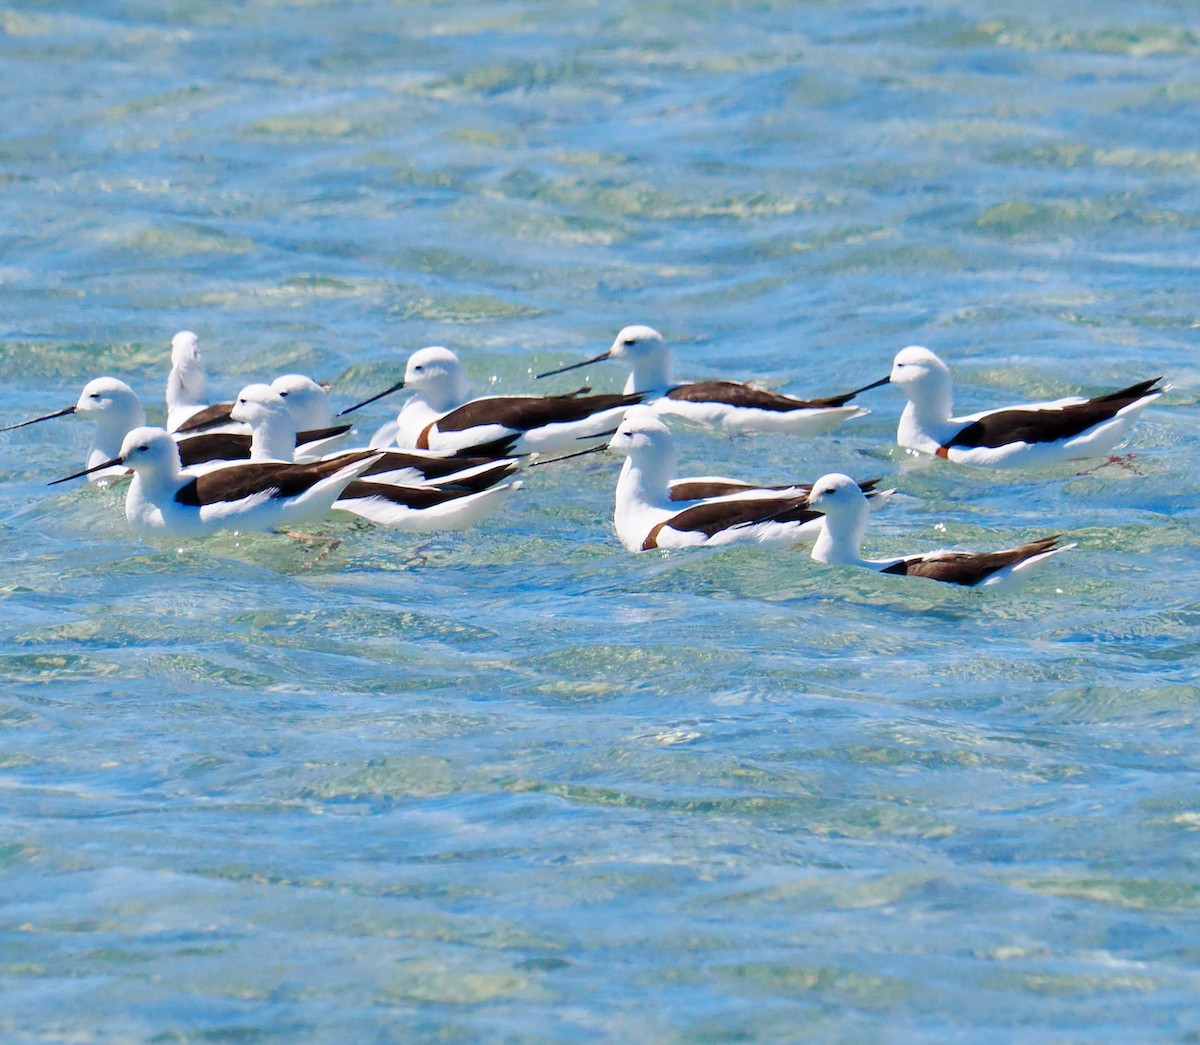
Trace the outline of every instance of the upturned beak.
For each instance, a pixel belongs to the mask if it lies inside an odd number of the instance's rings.
[[[382,392],[343,410],[339,412],[336,416],[340,417],[357,410],[399,390],[405,387],[405,383],[403,379]]]
[[[0,428],[0,432],[8,431],[12,430],[43,421],[72,414],[76,411],[76,406],[72,405],[64,409],[39,417],[6,427]]]
[[[549,376],[559,374],[591,365],[611,358],[611,349],[595,357],[589,359],[535,375],[535,379],[540,379]]]
[[[95,472],[108,468],[125,464],[123,457],[119,456],[112,459],[59,479],[51,481],[48,485],[55,485],[88,475]]]

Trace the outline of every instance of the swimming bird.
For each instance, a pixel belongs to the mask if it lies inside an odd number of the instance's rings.
[[[587,388],[562,396],[487,396],[469,400],[466,376],[459,358],[447,348],[434,346],[415,351],[409,358],[403,381],[341,413],[347,413],[404,387],[416,392],[404,405],[394,421],[378,430],[369,444],[375,449],[393,442],[401,448],[457,452],[494,452],[505,453],[558,452],[579,447],[579,439],[606,438],[627,407],[642,402],[642,394],[586,395]]]
[[[55,481],[51,485],[78,478],[100,469],[122,466],[135,472],[126,497],[126,517],[139,533],[197,536],[228,526],[246,530],[267,530],[317,519],[328,513],[337,497],[374,459],[375,454],[365,453],[350,461],[338,460],[302,464],[240,463],[201,473],[182,469],[176,440],[164,428],[138,427],[127,434],[116,458]]]
[[[800,483],[776,487],[758,487],[719,477],[704,477],[671,481],[677,461],[671,432],[655,412],[646,406],[629,410],[607,447],[627,455],[616,486],[614,524],[622,545],[631,552],[744,542],[780,547],[792,547],[815,537],[821,524],[820,516],[808,507],[809,485]],[[873,495],[873,503],[882,504],[890,492]]]
[[[347,486],[333,506],[335,510],[347,511],[383,525],[408,531],[464,529],[475,524],[522,484],[518,482],[500,483],[518,469],[518,463],[510,459],[464,459],[400,451],[367,451],[374,459],[354,482]],[[287,461],[296,436],[291,407],[272,386],[254,384],[242,389],[230,412],[233,419],[252,426],[252,461]],[[349,459],[361,456],[364,451],[343,451],[329,456],[326,460]]]
[[[140,399],[130,386],[117,378],[105,376],[86,383],[75,405],[7,427],[0,431],[12,430],[55,418],[74,414],[92,419],[95,426],[86,459],[90,482],[101,482],[126,473],[127,469],[120,466],[105,468],[98,467],[118,455],[123,438],[127,432],[146,423],[146,415]]]
[[[92,419],[96,424],[86,460],[87,468],[116,457],[126,434],[133,429],[146,424],[146,415],[140,399],[131,387],[121,380],[108,376],[94,379],[85,385],[75,405],[0,430],[7,431],[70,414]],[[248,426],[245,433],[222,431],[187,434],[175,433],[183,467],[191,467],[215,461],[223,462],[249,459],[251,455],[251,436]],[[351,430],[350,424],[296,434],[296,458],[302,460],[314,460]],[[90,472],[89,481],[103,481],[129,473],[125,467]]]
[[[435,483],[439,485],[480,490],[512,474],[520,466],[514,459],[483,456],[463,456],[423,451],[376,450],[376,461],[363,476],[376,481],[407,485]],[[296,441],[294,417],[288,404],[270,385],[252,384],[242,389],[231,410],[231,417],[248,425],[252,431],[250,459],[258,461],[291,461],[290,448]],[[362,452],[357,450],[342,450],[340,454]]]
[[[994,552],[935,551],[914,555],[878,560],[862,559],[860,549],[867,526],[869,509],[866,497],[855,482],[844,474],[833,473],[820,477],[813,485],[807,502],[810,509],[822,513],[819,533],[811,553],[813,559],[822,563],[856,566],[882,573],[921,577],[966,586],[991,586],[1025,574],[1047,558],[1076,545],[1059,545],[1060,535],[1040,538],[1017,547]]]
[[[640,393],[648,397],[650,405],[660,414],[675,415],[707,425],[733,431],[778,432],[807,437],[828,433],[849,419],[866,415],[869,411],[856,405],[847,405],[856,393],[807,400],[760,388],[753,384],[719,380],[674,383],[671,352],[660,333],[650,326],[630,325],[621,330],[608,350],[590,359],[536,375],[541,378],[608,360],[626,361],[633,367],[624,388],[626,394]]]
[[[897,443],[907,449],[970,465],[997,467],[1040,465],[1108,454],[1125,436],[1140,412],[1171,386],[1159,386],[1160,377],[1092,398],[1072,397],[984,411],[961,417],[952,417],[952,383],[948,366],[929,349],[910,345],[896,355],[890,375],[858,391],[890,383],[899,386],[908,398],[898,426]]]

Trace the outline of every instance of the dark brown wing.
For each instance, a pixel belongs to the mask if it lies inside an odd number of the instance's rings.
[[[1068,439],[1115,416],[1121,409],[1158,390],[1153,387],[1162,379],[1157,377],[1105,395],[1057,408],[1028,409],[1018,408],[999,410],[968,424],[946,444],[946,448],[1000,447],[1014,442],[1037,443]]]
[[[233,461],[249,459],[251,450],[251,435],[241,433],[201,433],[178,440],[178,445],[182,467],[186,468],[203,463],[226,460]]]
[[[361,451],[307,464],[297,464],[254,462],[233,465],[196,476],[177,492],[175,499],[180,504],[196,507],[215,503],[240,500],[269,490],[277,491],[280,497],[292,497],[303,493],[316,483],[354,462],[374,455],[374,451]]]
[[[496,439],[462,448],[457,451],[454,456],[471,460],[479,457],[498,458],[511,456],[519,436],[515,434],[501,436]]]
[[[516,462],[505,459],[500,463],[489,457],[469,457],[457,456],[435,457],[398,451],[384,451],[379,460],[367,468],[363,474],[365,478],[401,469],[413,469],[418,471],[427,479],[436,480],[469,468],[494,463],[504,475],[510,474],[518,468]],[[490,469],[480,475],[493,475]],[[492,485],[493,480],[484,485]]]
[[[677,531],[703,533],[707,538],[732,527],[768,521],[783,522],[804,522],[819,518],[820,514],[807,509],[807,497],[802,496],[793,499],[761,498],[732,500],[703,503],[684,510],[652,528],[643,543],[642,551],[658,547],[657,539],[662,529],[669,528]]]
[[[666,398],[686,402],[717,402],[732,406],[758,409],[776,412],[788,412],[801,409],[825,408],[842,406],[854,397],[854,393],[824,398],[805,400],[741,383],[722,381],[700,381],[682,384],[671,389],[666,393]]]
[[[448,489],[434,486],[424,487],[410,487],[354,480],[346,488],[338,500],[350,500],[371,497],[378,497],[414,509],[423,509],[435,506],[464,496],[466,491],[459,489]]]
[[[734,481],[718,481],[710,480],[690,481],[684,480],[672,484],[669,495],[670,501],[683,501],[698,500],[741,493],[756,489],[783,491],[795,489],[807,492],[811,490],[811,484],[799,483],[765,487]],[[876,479],[858,483],[864,493],[870,493],[880,480]]]
[[[930,579],[967,586],[976,586],[999,570],[1019,563],[1053,548],[1061,538],[1057,534],[1018,547],[990,553],[944,552],[903,560],[880,571],[882,573],[924,577]]]
[[[297,433],[296,442],[297,446],[334,437],[350,430],[354,425],[340,425]]]
[[[568,395],[552,396],[487,397],[471,401],[445,415],[435,423],[440,432],[464,431],[477,426],[499,424],[515,431],[527,431],[550,424],[575,422],[607,410],[635,405],[645,398],[642,394],[623,394],[581,395],[573,393]]]
[[[232,402],[212,404],[200,410],[176,429],[176,433],[198,432],[211,427],[231,421],[230,412],[234,405]]]

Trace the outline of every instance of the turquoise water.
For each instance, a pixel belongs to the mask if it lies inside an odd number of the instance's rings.
[[[753,376],[796,393],[831,394],[882,376],[903,344],[926,343],[954,366],[961,410],[1103,389],[1164,373],[1176,388],[1136,428],[1127,465],[996,477],[904,457],[893,448],[898,393],[872,392],[872,415],[811,443],[679,432],[682,470],[784,481],[841,469],[902,491],[873,521],[867,553],[1007,545],[1031,533],[1064,532],[1077,544],[1016,593],[971,592],[829,568],[761,550],[628,557],[611,532],[612,460],[538,470],[504,511],[467,535],[405,536],[337,520],[332,555],[270,534],[144,544],[124,524],[120,491],[43,485],[82,466],[88,426],[71,418],[0,436],[0,680],[0,1036],[11,1042],[879,1042],[1061,1043],[1195,1041],[1200,1020],[1200,737],[1197,732],[1196,266],[1200,15],[1191,3],[996,4],[942,3],[331,3],[17,3],[0,10],[0,417],[13,421],[68,405],[93,375],[122,376],[159,412],[170,336],[184,326],[200,333],[217,394],[296,369],[329,381],[343,404],[398,378],[409,350],[443,342],[463,355],[477,391],[532,389],[531,373],[603,351],[623,323],[652,323],[675,346],[680,377]],[[624,373],[595,367],[588,380],[615,389]]]

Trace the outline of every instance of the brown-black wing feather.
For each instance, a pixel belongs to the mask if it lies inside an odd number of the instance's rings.
[[[688,501],[727,496],[759,489],[779,491],[796,490],[807,492],[811,490],[811,484],[801,483],[762,487],[736,481],[695,481],[683,480],[672,484],[669,494],[670,501]],[[880,480],[875,478],[858,484],[864,493],[871,493]]]
[[[1109,420],[1125,407],[1157,390],[1153,387],[1162,379],[1157,377],[1099,397],[1053,409],[1035,409],[1015,408],[996,411],[968,424],[947,443],[945,447],[978,448],[1000,447],[1017,442],[1031,443],[1052,442],[1073,437],[1100,423]]]
[[[665,394],[667,399],[684,402],[716,402],[738,407],[758,409],[775,412],[787,412],[804,409],[840,407],[853,398],[853,394],[806,400],[742,383],[722,381],[700,381],[682,384],[671,389]]]
[[[374,451],[361,451],[307,464],[293,464],[262,462],[248,462],[214,470],[195,477],[177,492],[175,499],[178,503],[197,507],[213,503],[237,501],[268,491],[277,491],[277,495],[286,498],[302,494],[317,482],[334,474],[354,461],[373,456]]]
[[[413,469],[418,471],[427,479],[439,479],[466,469],[498,462],[490,456],[479,457],[455,456],[441,457],[409,453],[402,451],[383,451],[379,460],[368,467],[361,477],[366,478],[402,469]],[[517,468],[516,463],[509,461],[508,475]]]
[[[450,489],[433,486],[423,487],[408,487],[354,480],[346,488],[338,500],[351,500],[372,497],[377,497],[417,510],[432,507],[464,496],[465,491],[457,489]]]
[[[297,433],[296,442],[297,446],[334,437],[350,430],[354,425],[347,424],[312,430]]]
[[[242,433],[201,433],[178,440],[181,463],[184,468],[213,461],[235,461],[248,459],[251,451],[251,435]]]
[[[477,426],[498,424],[516,431],[527,431],[550,424],[575,422],[607,410],[634,405],[643,401],[644,395],[603,394],[587,396],[571,394],[559,396],[547,396],[489,397],[469,402],[445,415],[435,423],[439,432],[464,431]]]
[[[802,496],[793,499],[751,498],[702,503],[683,510],[652,529],[647,541],[656,540],[661,529],[668,527],[676,531],[701,533],[710,538],[719,532],[733,527],[769,521],[780,522],[805,522],[819,518],[819,514],[807,508],[807,498]],[[646,543],[643,548],[657,547],[657,543]]]
[[[174,431],[178,433],[196,432],[213,426],[231,421],[230,412],[234,405],[232,402],[213,404],[203,408],[189,418]]]
[[[990,553],[946,552],[910,558],[894,564],[880,571],[882,573],[921,577],[966,586],[978,585],[999,570],[1019,563],[1051,549],[1057,544],[1060,536],[1052,536],[1010,549]]]

